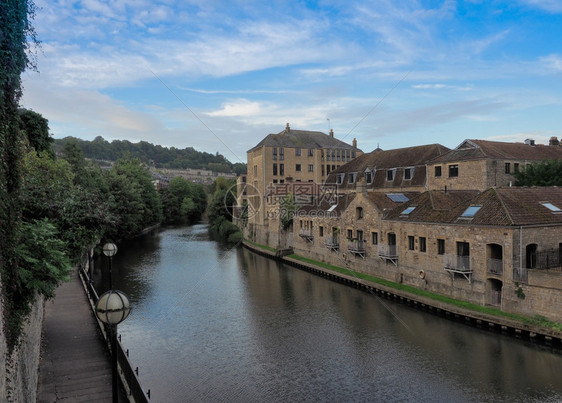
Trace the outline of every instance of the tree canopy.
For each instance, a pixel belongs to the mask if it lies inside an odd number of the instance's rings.
[[[539,163],[530,164],[525,167],[525,169],[515,173],[516,181],[515,186],[562,186],[562,160],[546,160]]]
[[[214,154],[198,151],[191,147],[180,149],[173,147],[169,148],[142,141],[135,143],[125,140],[116,140],[109,142],[98,136],[92,141],[88,141],[69,137],[55,140],[55,151],[61,151],[68,142],[74,142],[83,152],[86,158],[103,161],[114,161],[125,158],[138,158],[141,162],[161,168],[176,169],[206,169],[216,172],[235,173],[239,174],[246,171],[246,164],[240,163],[232,163],[219,153]]]

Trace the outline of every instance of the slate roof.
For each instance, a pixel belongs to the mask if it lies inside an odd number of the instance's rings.
[[[562,146],[554,146],[537,144],[532,146],[524,143],[516,143],[502,142],[483,140],[466,140],[456,148],[439,157],[435,158],[431,163],[442,163],[471,160],[488,159],[521,160],[539,161],[547,159],[562,159]]]
[[[549,202],[562,209],[562,188],[554,187],[538,187],[520,188],[510,187],[508,188],[492,188],[480,193],[475,190],[439,191],[435,190],[425,192],[389,212],[385,218],[391,220],[417,222],[452,224],[506,226],[543,225],[562,224],[562,210],[554,213],[540,202]],[[472,218],[466,218],[460,217],[469,206],[480,206],[480,208]],[[409,206],[417,207],[407,216],[401,213]]]
[[[359,172],[361,174],[368,170],[372,170],[376,168],[375,176],[372,184],[366,186],[369,188],[374,187],[378,188],[387,187],[424,186],[426,180],[426,174],[425,164],[431,160],[446,153],[449,149],[439,144],[426,145],[389,150],[385,151],[378,149],[368,154],[364,154],[335,170],[329,173],[325,183],[336,184],[336,174],[343,173]],[[404,167],[415,167],[412,178],[408,180],[404,180]],[[396,168],[396,174],[392,182],[386,181],[386,170]],[[349,184],[346,176],[344,183],[338,186],[342,188],[354,188],[355,184]]]
[[[297,148],[328,149],[326,148],[346,149],[360,151],[362,151],[357,148],[322,132],[316,131],[309,131],[289,129],[291,130],[286,129],[276,134],[269,134],[253,148],[247,151],[249,152],[253,151],[263,146],[270,147]]]
[[[310,204],[300,206],[299,211],[299,216],[309,214],[316,217],[326,216],[335,217],[333,218],[340,217],[342,213],[346,210],[350,203],[355,199],[356,195],[355,193],[351,193],[347,194],[337,194],[337,203],[332,202],[329,197],[320,197]],[[337,206],[329,213],[327,211],[335,205]]]

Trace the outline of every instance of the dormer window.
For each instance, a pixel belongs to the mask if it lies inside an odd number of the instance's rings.
[[[404,179],[407,180],[411,180],[413,176],[414,171],[414,167],[409,167],[404,169]]]
[[[386,172],[386,180],[389,181],[393,181],[395,177],[396,171],[396,169],[388,169]]]
[[[373,181],[373,172],[367,169],[364,174],[364,176],[366,184],[371,184]]]
[[[349,178],[348,183],[350,184],[354,184],[356,180],[357,173],[355,172],[347,174],[349,175],[348,178]]]
[[[336,175],[336,184],[339,185],[343,184],[344,179],[345,175],[344,173],[341,173]]]

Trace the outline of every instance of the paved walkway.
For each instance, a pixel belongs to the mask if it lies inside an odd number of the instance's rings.
[[[62,284],[56,291],[56,296],[54,300],[47,301],[44,318],[38,392],[38,397],[37,401],[41,403],[65,402],[111,402],[112,396],[112,379],[110,357],[105,347],[80,279],[76,271],[72,272],[70,282]]]

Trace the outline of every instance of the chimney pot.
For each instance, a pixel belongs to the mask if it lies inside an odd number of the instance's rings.
[[[286,127],[285,131],[288,133],[290,133],[290,129],[291,131],[290,126],[288,122],[286,125]]]
[[[558,141],[557,137],[554,136],[550,138],[549,145],[552,146],[557,146],[559,145],[559,141]]]
[[[355,148],[357,148],[357,141],[355,137],[352,142],[352,146]]]
[[[330,129],[330,133],[329,133],[332,138],[334,137],[334,134],[333,129]]]

